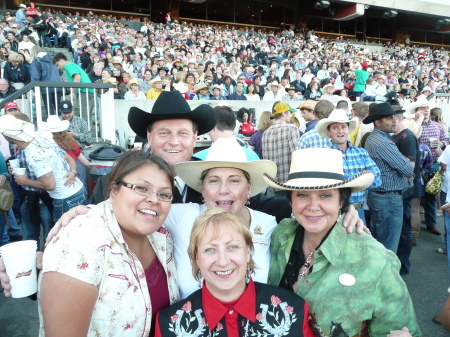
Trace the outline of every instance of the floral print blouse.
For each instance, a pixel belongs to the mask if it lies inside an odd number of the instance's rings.
[[[106,200],[93,208],[90,212],[73,220],[69,226],[62,228],[45,251],[43,259],[43,268],[39,281],[39,289],[44,272],[55,271],[70,276],[97,287],[99,295],[95,305],[89,329],[88,336],[102,337],[127,336],[148,336],[151,326],[152,310],[151,301],[145,277],[145,272],[139,260],[128,248],[114,214],[110,200]],[[171,305],[179,300],[179,294],[173,252],[173,243],[171,234],[162,226],[158,231],[148,235],[148,239],[166,273]],[[40,336],[44,336],[44,327],[39,295]]]

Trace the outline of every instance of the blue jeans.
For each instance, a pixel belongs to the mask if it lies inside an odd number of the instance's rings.
[[[444,222],[445,228],[445,234],[444,241],[446,242],[446,246],[445,247],[449,253],[450,249],[450,215],[446,212],[443,211]],[[448,260],[448,264],[449,280],[450,282],[450,258],[447,252]]]
[[[22,205],[21,209],[22,217],[22,222],[24,230],[25,236],[25,240],[36,240],[38,243],[38,250],[42,252],[44,247],[41,246],[40,234],[41,230],[41,223],[43,228],[43,235],[44,241],[54,224],[52,216],[47,206],[40,199],[37,203],[32,209],[29,209],[28,201],[26,198],[25,201]]]
[[[88,200],[87,199],[87,195],[86,188],[83,186],[80,190],[71,196],[67,198],[63,199],[54,199],[53,202],[54,207],[53,212],[53,219],[56,223],[64,213],[70,210],[70,209],[79,205],[87,205]]]
[[[51,45],[51,41],[49,36],[45,36],[45,38],[46,46],[50,46]],[[58,46],[58,37],[57,35],[53,35],[54,42],[54,46]]]
[[[450,226],[449,220],[444,216],[444,230],[445,230],[443,242],[442,247],[443,249],[447,249],[447,243],[448,241],[447,237],[448,233],[448,226]],[[440,199],[441,205],[442,206],[446,204],[446,201],[447,193],[441,191],[440,195]],[[443,215],[447,213],[443,211]]]
[[[402,227],[403,209],[403,202],[402,195],[391,192],[381,195],[373,191],[369,191],[367,200],[371,213],[371,218],[370,229],[374,238],[381,243],[388,249],[396,253],[397,251],[399,241]]]
[[[403,220],[401,234],[399,243],[397,251],[397,256],[401,262],[401,266],[400,273],[405,274],[409,272],[410,268],[410,262],[409,258],[412,250],[412,237],[411,214],[411,199],[413,198],[403,199]]]

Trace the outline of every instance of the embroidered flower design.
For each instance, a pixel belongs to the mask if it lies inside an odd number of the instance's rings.
[[[261,321],[262,319],[262,314],[260,313],[259,312],[256,316],[256,320]]]
[[[202,325],[205,326],[207,325],[206,319],[203,317],[202,320]]]
[[[223,325],[219,322],[217,325],[217,330],[219,331],[223,329]]]
[[[82,269],[86,269],[88,267],[88,263],[84,262],[83,263],[82,262],[80,266],[79,264],[79,268]]]
[[[187,302],[183,305],[182,310],[186,312],[191,311],[192,306],[190,301]]]
[[[172,322],[176,321],[177,320],[179,316],[176,314],[170,317],[170,318]]]
[[[293,313],[294,309],[292,306],[287,306],[286,309],[287,312],[292,313]]]
[[[276,305],[275,306],[280,304],[281,303],[283,302],[276,296],[274,295],[271,296],[271,301],[272,305]]]

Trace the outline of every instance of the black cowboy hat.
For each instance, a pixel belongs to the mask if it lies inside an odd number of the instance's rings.
[[[370,105],[369,112],[369,114],[363,121],[364,124],[369,124],[384,117],[386,117],[398,114],[403,113],[404,110],[401,110],[395,111],[389,103],[385,102],[384,103],[374,104]]]
[[[258,68],[256,68],[256,71],[261,72],[263,74],[265,74],[265,70],[264,69],[262,66],[258,66]]]
[[[129,111],[128,121],[131,128],[139,137],[147,138],[147,129],[148,125],[160,120],[179,119],[187,119],[191,120],[198,125],[198,134],[201,135],[207,133],[215,127],[217,118],[215,112],[212,107],[206,104],[201,104],[192,111],[182,94],[178,91],[163,91],[156,100],[150,113],[136,107],[131,107]]]

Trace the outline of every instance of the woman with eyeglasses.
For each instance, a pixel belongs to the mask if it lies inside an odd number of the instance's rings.
[[[158,310],[178,301],[179,296],[173,252],[173,241],[168,231],[162,226],[171,208],[172,194],[174,179],[168,166],[161,158],[142,151],[131,151],[122,155],[113,166],[108,183],[110,187],[109,199],[95,206],[88,214],[78,217],[72,221],[72,225],[62,229],[45,250],[42,271],[39,281],[39,307],[41,335],[56,336],[153,336],[153,320]]]

